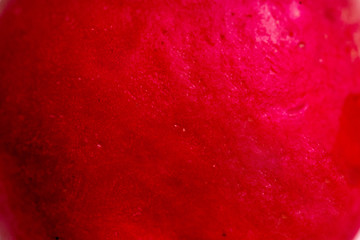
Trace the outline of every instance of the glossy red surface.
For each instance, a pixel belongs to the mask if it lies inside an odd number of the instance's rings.
[[[9,239],[99,239],[214,240],[218,239],[251,240],[352,240],[360,225],[360,92],[359,29],[354,8],[340,0],[293,1],[283,0],[232,1],[188,0],[176,1],[98,0],[84,1],[14,0],[7,3],[0,17],[0,233]]]

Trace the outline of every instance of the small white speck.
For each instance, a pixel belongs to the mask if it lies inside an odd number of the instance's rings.
[[[185,132],[187,130],[184,128],[182,128],[182,131]]]
[[[99,144],[95,145],[99,148],[102,148],[102,145]]]
[[[211,166],[214,168],[217,166],[214,164]]]

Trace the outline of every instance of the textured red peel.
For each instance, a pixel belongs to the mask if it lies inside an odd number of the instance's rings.
[[[359,28],[354,11],[341,0],[294,1],[284,0],[233,1],[229,0],[136,1],[132,0],[78,1],[13,0],[8,3],[0,18],[0,183],[0,234],[8,234],[9,239],[162,239],[210,240],[214,239],[271,240],[309,239],[316,240],[352,240],[360,225],[359,177],[360,173],[360,96]]]

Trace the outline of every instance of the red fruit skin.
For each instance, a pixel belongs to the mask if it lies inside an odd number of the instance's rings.
[[[360,225],[359,175],[360,171],[360,92],[358,46],[359,26],[350,19],[348,6],[341,0],[293,1],[284,0],[232,1],[188,0],[168,1],[128,0],[84,1],[14,0],[7,3],[0,17],[0,232],[6,239],[99,239],[214,240],[218,239],[267,240],[352,240]]]

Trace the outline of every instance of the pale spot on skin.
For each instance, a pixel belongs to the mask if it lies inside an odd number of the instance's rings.
[[[351,60],[354,61],[359,57],[358,52],[357,50],[353,49],[352,48],[350,55],[351,53]]]
[[[278,44],[282,41],[290,44],[292,42],[297,40],[289,36],[283,36],[282,34],[284,31],[284,27],[278,19],[276,19],[272,13],[272,11],[281,11],[274,6],[269,6],[269,4],[263,4],[259,6],[259,13],[261,17],[260,26],[260,31],[256,35],[256,41],[259,42]],[[299,18],[301,14],[297,3],[293,2],[290,6],[290,14],[289,18],[294,19]],[[278,52],[275,49],[274,52]]]
[[[352,50],[351,54],[352,60],[354,60],[358,58],[360,54],[360,27],[358,27],[357,31],[353,34],[353,38],[357,48],[354,52]]]
[[[301,14],[299,9],[298,6],[298,2],[297,4],[294,0],[290,5],[289,12],[290,10],[290,17],[291,19],[295,19],[299,18]]]
[[[360,240],[360,229],[359,229],[356,235],[353,240]]]
[[[350,2],[347,8],[343,9],[342,14],[342,20],[347,23],[351,24],[360,21],[360,0],[350,0]]]
[[[278,43],[280,36],[280,30],[278,25],[279,23],[273,16],[270,11],[269,7],[266,3],[260,7],[260,14],[262,17],[261,24],[264,29],[265,29],[267,36],[257,36],[257,40],[260,41],[265,41],[269,40],[274,43]]]
[[[350,24],[360,23],[360,0],[350,0],[348,7],[343,9],[341,18],[345,23]],[[350,52],[351,58],[353,61],[360,57],[360,27],[358,27],[358,29],[354,32],[353,37],[353,39],[357,47]]]

